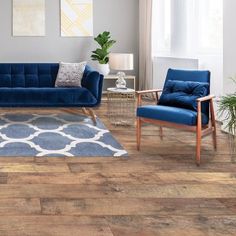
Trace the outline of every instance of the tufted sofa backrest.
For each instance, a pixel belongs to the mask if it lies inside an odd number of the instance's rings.
[[[32,87],[53,87],[55,86],[55,82],[59,68],[59,64],[57,63],[27,63],[23,64],[15,63],[0,63],[0,87],[14,88],[15,87],[23,88]]]

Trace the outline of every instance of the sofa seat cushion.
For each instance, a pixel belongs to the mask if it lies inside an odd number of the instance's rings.
[[[76,106],[80,107],[85,106],[90,107],[96,104],[97,100],[88,89],[80,87],[81,88],[0,88],[0,107],[19,107],[23,106],[28,107],[36,107],[34,106],[42,107],[46,106],[47,107],[56,107],[61,106],[70,107]]]
[[[171,107],[167,106],[157,105],[150,105],[146,106],[138,107],[137,112],[137,116],[145,118],[150,119],[165,121],[180,124],[191,126],[196,126],[197,122],[197,112],[195,111],[182,108]],[[202,124],[204,125],[208,124],[208,117],[204,114],[202,114]]]
[[[163,92],[158,103],[159,105],[163,105],[182,108],[190,109],[196,111],[197,111],[197,99],[201,97],[207,96],[209,93],[209,84],[207,83],[188,81],[184,81],[168,80],[165,85]]]

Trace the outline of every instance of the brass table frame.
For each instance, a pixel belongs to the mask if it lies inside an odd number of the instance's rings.
[[[107,91],[107,96],[108,100],[107,105],[108,105],[107,110],[107,114],[111,124],[119,126],[119,125],[126,126],[130,126],[135,124],[135,119],[136,101],[135,90],[131,89],[123,90],[125,89],[108,88]]]

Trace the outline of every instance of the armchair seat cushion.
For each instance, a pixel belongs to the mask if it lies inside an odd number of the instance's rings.
[[[192,110],[190,110],[183,108],[172,107],[159,105],[148,105],[146,106],[142,106],[137,109],[137,116],[149,119],[159,120],[169,122],[185,125],[192,126],[196,126],[197,122],[197,112]],[[204,125],[208,124],[209,120],[207,116],[204,114],[202,114],[202,124]]]

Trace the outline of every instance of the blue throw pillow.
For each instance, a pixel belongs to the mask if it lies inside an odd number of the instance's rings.
[[[198,82],[186,81],[168,80],[165,85],[163,92],[158,103],[160,105],[170,106],[175,107],[184,108],[192,110],[197,111],[197,102],[196,100],[201,97],[207,96],[209,93],[209,84],[207,83]]]

